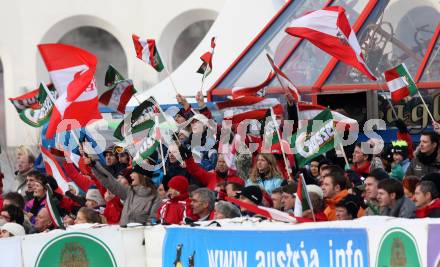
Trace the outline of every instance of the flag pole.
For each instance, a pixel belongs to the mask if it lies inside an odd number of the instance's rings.
[[[177,87],[176,87],[171,74],[168,70],[168,69],[165,65],[164,68],[169,78],[173,88],[176,94],[178,94],[178,92]]]
[[[292,179],[291,174],[292,171],[285,155],[286,155],[284,150],[283,141],[280,134],[278,124],[275,118],[275,115],[272,107],[270,107],[271,113],[271,118],[275,124],[276,132],[277,133],[280,144],[281,150],[283,157],[285,167],[288,177],[288,178]]]
[[[310,199],[309,194],[309,193],[306,188],[305,192],[306,194],[306,200],[310,206],[310,209],[312,214],[312,218],[314,222],[316,222],[316,218],[314,213],[313,206]],[[305,185],[305,188],[307,185],[305,181],[304,177],[302,173],[299,174],[301,179],[302,179],[301,183]]]
[[[164,157],[163,146],[162,141],[162,137],[160,132],[159,121],[158,115],[156,115],[155,118],[155,128],[156,126],[155,132],[156,130],[155,138],[158,138],[159,140],[160,149],[160,153],[162,161],[162,166],[164,175],[166,175],[166,169]]]
[[[433,123],[434,121],[435,123],[435,120],[426,103],[424,100],[423,96],[421,95],[419,90],[417,90],[419,96],[424,106],[430,117]]]
[[[385,91],[382,87],[378,80],[375,81],[378,86],[381,93],[384,94],[388,104],[391,108],[393,114],[396,120],[398,120],[399,119],[396,111],[390,99],[385,95]]]

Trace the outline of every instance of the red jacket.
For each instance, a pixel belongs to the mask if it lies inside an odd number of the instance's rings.
[[[119,222],[121,215],[123,207],[123,205],[121,202],[119,197],[115,196],[112,200],[106,202],[106,206],[103,214],[106,219],[108,224],[119,224]]]
[[[157,217],[160,221],[160,223],[165,224],[180,224],[184,223],[185,217],[189,217],[191,209],[189,202],[190,202],[188,198],[186,200],[168,199],[163,200],[161,205],[157,211]],[[191,216],[194,221],[194,216]]]
[[[186,159],[185,162],[187,170],[191,176],[192,176],[196,179],[206,187],[211,190],[215,190],[215,189],[219,183],[225,183],[226,181],[225,179],[217,175],[216,171],[212,172],[212,171],[209,172],[204,169],[197,164],[191,156],[190,158]]]
[[[420,218],[433,217],[437,218],[439,216],[432,216],[432,214],[431,213],[435,211],[437,215],[438,214],[440,213],[438,210],[440,210],[440,198],[438,198],[436,199],[426,206],[422,208],[417,209],[416,212],[416,218]]]
[[[73,163],[71,163],[63,162],[63,166],[69,178],[73,179],[72,180],[82,191],[87,192],[90,187],[92,186],[96,186],[96,187],[100,192],[103,197],[106,191],[107,191],[105,187],[96,178],[92,173],[87,171],[85,167],[81,169],[81,172],[77,169]],[[84,174],[84,173],[88,173],[89,174]]]

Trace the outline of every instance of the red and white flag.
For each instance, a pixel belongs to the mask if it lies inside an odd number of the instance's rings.
[[[77,99],[89,85],[93,78],[96,70],[97,61],[96,56],[83,49],[68,45],[62,44],[40,44],[38,48],[48,71],[51,79],[60,96],[62,92],[67,92],[65,99],[71,102]]]
[[[156,71],[161,72],[164,68],[164,66],[161,59],[154,39],[141,38],[133,33],[132,37],[137,57],[153,67]]]
[[[84,50],[71,46],[60,44],[46,44],[37,46],[39,49],[59,96],[56,100],[46,134],[46,138],[52,138],[55,133],[65,131],[64,127],[57,127],[61,122],[68,119],[74,120],[78,123],[71,124],[71,129],[76,128],[84,127],[92,120],[102,118],[98,108],[98,93],[93,76],[96,69],[96,57],[88,52]]]
[[[286,91],[286,93],[290,94],[296,102],[302,101],[301,100],[300,93],[296,87],[293,83],[281,69],[276,65],[274,61],[269,54],[266,54],[267,57],[275,73],[280,80],[282,84],[281,85]]]
[[[99,98],[99,102],[100,102],[113,110],[115,110],[122,114],[125,114],[125,109],[127,104],[131,98],[136,92],[134,88],[132,80],[122,80],[114,84],[111,89],[102,94]]]
[[[262,216],[266,218],[271,220],[289,223],[296,223],[298,222],[295,217],[292,216],[285,212],[280,211],[276,209],[262,206],[256,206],[258,205],[248,203],[235,198],[228,197],[224,198],[229,202],[230,202],[237,205],[242,208],[246,209],[248,211]]]
[[[327,108],[323,106],[315,104],[312,104],[301,102],[298,105],[298,113],[299,127],[302,128],[307,121],[313,120],[317,115]],[[336,111],[331,110],[334,122],[338,125],[337,129],[344,130],[348,127],[352,130],[358,127],[358,122],[355,120]]]
[[[54,156],[53,156],[49,150],[42,146],[40,146],[40,150],[41,150],[45,167],[47,173],[55,178],[58,184],[59,188],[61,188],[62,192],[65,192],[69,190],[69,183],[73,183],[66,175]]]
[[[376,78],[369,69],[365,62],[356,34],[351,27],[345,13],[345,9],[340,6],[332,6],[318,10],[307,13],[307,14],[292,21],[290,27],[285,30],[288,34],[298,37],[306,39],[327,53],[341,61],[356,68],[367,76],[372,80],[376,80]]]
[[[270,81],[272,77],[272,71],[265,80],[260,84],[256,86],[250,87],[236,87],[232,88],[232,98],[235,99],[242,97],[249,96],[257,96],[262,97],[266,95],[266,87]]]
[[[271,107],[273,108],[275,114],[279,115],[283,114],[283,110],[282,106],[278,100],[274,98],[266,98],[255,96],[246,96],[235,99],[217,103],[217,107],[221,113],[222,111],[224,119],[228,119],[232,120],[233,125],[237,124],[246,119],[255,119],[259,120],[265,118],[267,114]]]

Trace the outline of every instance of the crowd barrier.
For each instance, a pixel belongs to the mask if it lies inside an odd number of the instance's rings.
[[[73,267],[99,267],[124,266],[171,267],[175,266],[192,267],[313,267],[323,266],[336,267],[399,266],[416,267],[420,266],[435,267],[440,266],[440,219],[399,219],[384,217],[366,217],[353,221],[306,223],[294,225],[274,222],[245,220],[239,218],[210,225],[197,227],[181,226],[165,226],[123,228],[108,226],[102,228],[57,230],[47,233],[0,239],[0,266],[50,267],[54,266]]]

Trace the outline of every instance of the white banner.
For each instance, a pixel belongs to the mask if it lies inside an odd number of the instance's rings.
[[[117,227],[104,227],[99,229],[70,230],[66,231],[58,230],[43,234],[27,235],[22,242],[24,267],[80,266],[104,266],[108,267],[127,266],[122,237],[121,229]]]
[[[6,238],[0,239],[0,267],[19,267],[23,266],[22,262],[21,251],[21,237],[12,237],[10,238]]]

